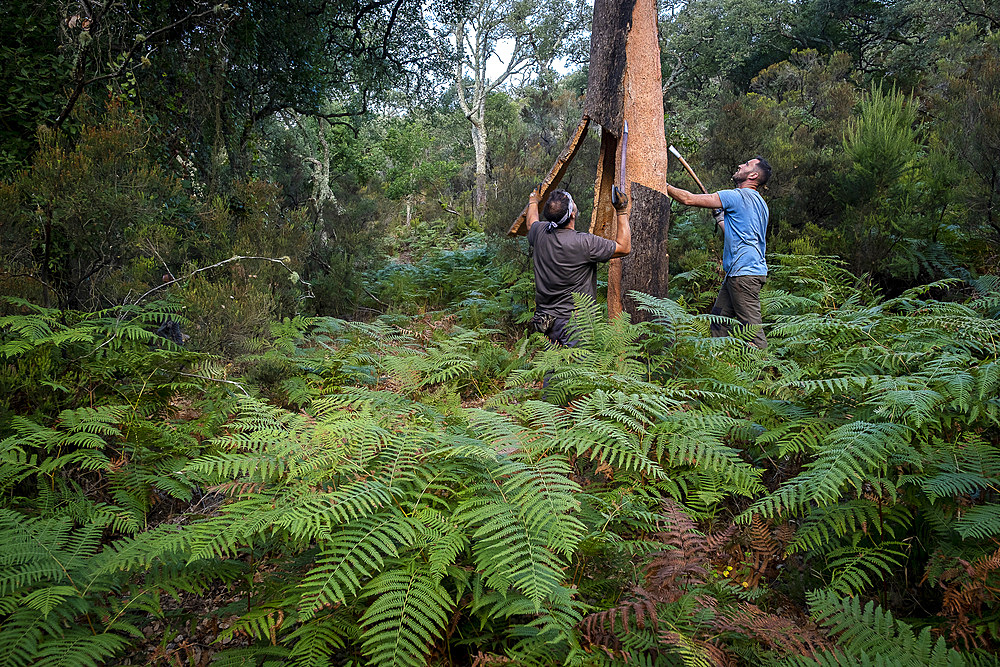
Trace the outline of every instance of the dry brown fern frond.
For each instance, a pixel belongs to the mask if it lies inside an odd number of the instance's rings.
[[[654,627],[658,624],[655,603],[647,590],[635,587],[633,591],[638,595],[640,599],[622,604],[606,611],[588,615],[579,625],[585,639],[590,643],[619,649],[620,644],[616,634],[616,630],[622,633],[629,633],[629,622],[632,618],[635,627],[643,629],[649,626]]]
[[[758,514],[754,514],[746,535],[749,541],[750,553],[747,563],[749,570],[746,581],[747,587],[756,587],[767,570],[778,562],[783,559],[783,546],[772,534],[769,522]]]
[[[713,663],[714,667],[739,667],[740,662],[721,648],[709,642],[697,641],[696,643],[699,647],[703,648]]]
[[[735,530],[733,526],[713,536],[705,536],[698,531],[696,526],[675,501],[668,499],[661,503],[665,529],[655,535],[669,549],[657,553],[646,568],[647,588],[661,600],[669,602],[677,600],[690,585],[705,583],[713,561],[718,556],[722,546],[729,542]]]
[[[497,665],[504,665],[512,662],[512,660],[504,656],[486,653],[479,651],[474,657],[471,667],[493,667]]]
[[[957,564],[941,573],[937,583],[943,589],[942,600],[942,613],[950,622],[948,628],[948,637],[954,643],[960,643],[969,649],[986,647],[988,641],[977,631],[976,624],[973,619],[981,615],[984,604],[993,603],[1000,599],[1000,588],[989,583],[989,578],[1000,569],[1000,547],[991,554],[984,556],[972,563],[962,559],[957,559]],[[929,577],[925,572],[924,581]]]
[[[814,629],[798,625],[789,620],[764,611],[755,605],[747,603],[741,603],[735,612],[718,615],[713,628],[720,632],[734,632],[754,637],[764,646],[782,653],[803,656],[809,656],[817,651],[830,650],[833,646],[825,635]]]
[[[774,534],[775,537],[781,545],[782,551],[794,540],[796,532],[796,528],[787,521],[776,527]]]

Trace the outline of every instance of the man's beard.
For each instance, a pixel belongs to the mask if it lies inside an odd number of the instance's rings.
[[[746,175],[745,177],[739,178],[737,174],[732,177],[732,180],[737,188],[741,187],[743,182],[744,183],[747,179]]]

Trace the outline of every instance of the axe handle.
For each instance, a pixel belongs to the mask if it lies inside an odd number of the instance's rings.
[[[693,170],[684,158],[678,154],[675,154],[685,169],[694,180],[700,188],[703,193],[708,194],[707,190]]]

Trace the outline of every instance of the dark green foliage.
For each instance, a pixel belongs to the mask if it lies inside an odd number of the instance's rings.
[[[22,664],[45,659],[74,641],[82,647],[75,664],[100,664],[130,651],[149,614],[176,623],[159,602],[160,591],[177,597],[223,585],[235,595],[224,637],[240,642],[215,654],[222,663],[268,654],[302,665],[320,664],[325,654],[373,664],[421,664],[444,649],[507,656],[531,664],[588,663],[580,634],[610,649],[602,660],[613,664],[627,655],[700,664],[717,655],[743,656],[762,663],[810,655],[820,665],[830,649],[877,661],[886,642],[904,641],[919,664],[932,664],[940,653],[975,665],[973,655],[948,650],[991,646],[997,504],[991,488],[1000,474],[995,442],[999,407],[994,285],[980,280],[981,297],[966,303],[935,301],[918,289],[884,302],[829,260],[786,257],[763,296],[772,356],[766,359],[739,339],[710,339],[707,320],[669,300],[635,295],[653,317],[650,323],[606,322],[598,305],[581,302],[573,326],[580,343],[574,348],[507,353],[480,331],[410,321],[409,328],[302,318],[276,325],[267,344],[247,364],[280,406],[256,396],[247,381],[213,383],[236,394],[215,409],[210,441],[159,418],[177,396],[203,390],[170,378],[218,377],[210,363],[192,373],[169,365],[200,361],[168,345],[152,350],[140,322],[163,316],[140,310],[132,320],[85,318],[76,326],[57,325],[54,313],[38,309],[6,319],[8,359],[77,348],[91,370],[124,358],[145,384],[92,382],[93,408],[65,400],[56,418],[13,416],[7,421],[0,472],[8,502],[0,529],[8,566],[0,601],[12,614],[0,628],[0,640]],[[821,619],[850,599],[895,589],[901,568],[929,602],[938,589],[945,638],[930,642],[930,628],[910,636],[878,621],[865,640],[840,635],[838,620],[821,634],[757,611],[771,590],[814,590]],[[579,625],[588,611],[618,615],[630,608],[622,626]],[[636,585],[648,596],[622,599]],[[713,533],[701,538],[691,516]]]
[[[57,98],[58,92],[51,87],[52,82],[65,76],[72,62],[59,50],[59,15],[56,1],[11,3],[9,20],[0,25],[0,88],[6,91],[0,107],[0,116],[4,119],[0,127],[0,176],[5,177],[24,164],[35,148],[35,136],[39,121],[53,116],[59,102]]]
[[[113,106],[103,125],[84,127],[76,146],[68,149],[57,133],[46,131],[41,134],[41,145],[29,169],[17,175],[0,219],[3,244],[12,251],[4,258],[5,271],[31,277],[35,281],[17,291],[49,306],[95,309],[123,303],[147,290],[154,273],[161,275],[164,268],[150,260],[154,252],[168,257],[184,226],[179,184],[150,161],[143,148],[148,140],[142,119]]]

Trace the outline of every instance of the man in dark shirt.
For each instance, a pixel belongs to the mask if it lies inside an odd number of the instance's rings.
[[[540,196],[537,190],[530,194],[526,221],[528,228],[528,241],[534,252],[534,265],[536,313],[531,323],[535,330],[544,333],[554,342],[568,344],[566,326],[573,311],[573,293],[580,293],[596,299],[596,276],[598,263],[628,255],[632,249],[627,196],[616,192],[614,200],[617,224],[616,239],[612,240],[575,230],[578,208],[569,193],[563,190],[556,190],[549,197],[542,210],[544,220],[539,219]]]

